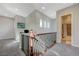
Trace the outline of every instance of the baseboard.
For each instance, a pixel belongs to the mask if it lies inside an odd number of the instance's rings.
[[[78,45],[72,44],[72,46],[77,47],[79,47]]]
[[[14,38],[7,38],[5,39],[0,39],[1,40],[5,40],[12,39],[16,39]]]

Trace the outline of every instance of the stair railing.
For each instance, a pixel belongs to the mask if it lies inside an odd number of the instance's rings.
[[[29,41],[30,43],[29,37],[30,39],[30,36],[23,33],[22,36],[22,41],[23,45],[22,43],[22,49],[25,53],[27,56],[37,56],[42,54],[49,48],[51,47],[48,47],[52,44],[55,44],[56,43],[56,33],[54,33],[55,35],[53,35],[53,33],[40,34],[38,36],[38,34],[34,37],[33,38],[33,43],[32,44],[33,46],[31,48]],[[26,37],[26,38],[25,39],[25,37]],[[24,43],[25,43],[25,44],[24,45]]]
[[[41,40],[43,39],[41,39],[37,36],[34,38],[38,39],[34,41],[33,46],[33,50],[35,55],[37,56],[38,55],[43,54],[46,49],[45,43]]]

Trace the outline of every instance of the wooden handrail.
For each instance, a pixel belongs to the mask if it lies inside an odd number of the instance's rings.
[[[42,35],[51,34],[58,33],[56,32],[52,32],[48,33],[40,33],[36,35]]]
[[[41,52],[38,50],[33,48],[35,47],[31,46],[30,45],[30,39],[29,42],[29,56],[36,56],[40,54]],[[50,34],[56,34],[58,32],[51,32],[49,33],[41,33],[37,34],[37,36]],[[28,35],[25,35],[28,37],[34,40],[35,40],[33,43],[36,41],[36,42],[40,42],[37,38],[33,37],[33,38]],[[45,46],[45,50],[49,47]],[[42,46],[44,45],[42,44],[41,42]],[[39,46],[40,46],[40,45],[39,44]]]

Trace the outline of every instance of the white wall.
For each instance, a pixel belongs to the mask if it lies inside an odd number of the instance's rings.
[[[13,18],[2,16],[0,16],[0,40],[3,39],[15,38],[18,42],[20,39],[19,34],[21,31],[22,33],[24,29],[21,29],[17,28],[17,23],[20,22],[25,23],[25,18],[21,16],[15,16],[15,19]]]
[[[45,32],[43,33],[50,32],[56,32],[56,19],[52,19],[42,13],[38,11],[36,13],[36,29],[37,27],[36,31],[40,30],[39,31],[39,33],[42,32],[42,33]],[[40,18],[42,22],[42,26],[40,26]],[[45,23],[46,23],[46,24],[45,25]]]
[[[35,12],[32,12],[31,14],[27,16],[25,21],[26,23],[26,29],[34,29],[36,21],[35,22],[36,18]]]
[[[20,39],[20,32],[24,32],[24,29],[18,28],[17,29],[17,24],[18,22],[25,23],[25,18],[21,16],[15,16],[14,26],[15,28],[15,35],[16,41],[18,41],[19,43]]]
[[[27,18],[26,16],[26,29],[32,29],[37,33],[45,33],[52,32],[56,32],[56,19],[52,19],[40,12],[36,10],[35,11],[31,13]],[[42,21],[42,26],[40,26],[40,18]],[[45,24],[46,21],[46,26]],[[49,26],[48,24],[49,22]]]
[[[1,16],[0,17],[0,40],[3,39],[15,38],[14,37],[14,19],[12,18]]]
[[[61,10],[57,11],[57,26],[58,24],[57,29],[57,42],[61,42],[61,16],[69,14],[72,14],[71,20],[72,26],[72,38],[71,43],[74,47],[75,46],[79,47],[79,4],[72,6]]]

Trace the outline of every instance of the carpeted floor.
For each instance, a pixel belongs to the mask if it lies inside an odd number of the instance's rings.
[[[74,47],[69,45],[57,43],[58,44],[56,44],[51,48],[47,50],[47,52],[42,55],[39,56],[79,56],[79,48],[78,47]],[[7,40],[3,39],[5,40],[0,40],[0,56],[25,56],[25,55],[21,49],[19,49],[19,42],[18,42],[13,39],[5,39]]]
[[[56,44],[51,48],[48,50],[47,51],[44,55],[43,53],[43,56],[79,56],[79,47],[76,47],[64,44],[56,43],[58,44]]]
[[[0,56],[25,56],[25,55],[19,48],[19,43],[17,42],[13,39],[3,39],[5,40],[0,40]]]

